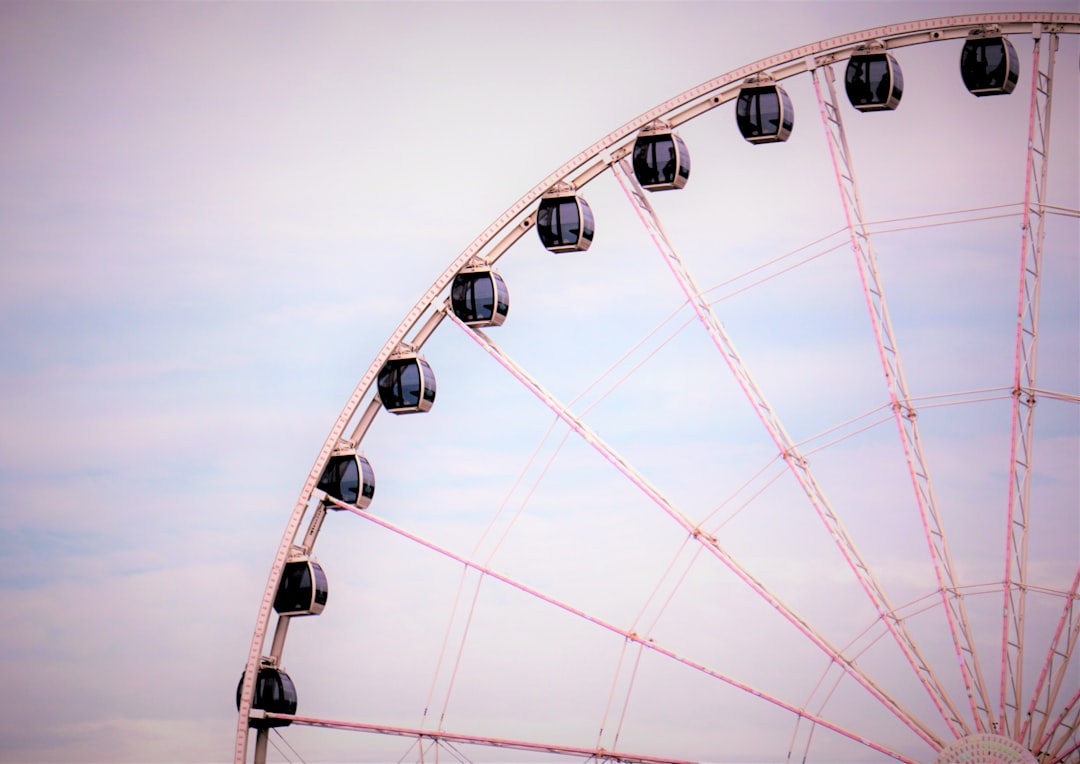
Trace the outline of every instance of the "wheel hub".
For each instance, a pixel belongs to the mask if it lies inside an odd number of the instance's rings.
[[[997,734],[982,733],[963,737],[951,743],[943,749],[935,760],[935,764],[1036,764],[1036,760],[1032,753],[1019,743],[1009,738]]]

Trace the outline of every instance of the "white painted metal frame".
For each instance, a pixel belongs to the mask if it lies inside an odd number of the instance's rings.
[[[582,187],[629,154],[637,131],[659,118],[674,127],[733,99],[745,77],[767,71],[777,81],[806,72],[808,59],[814,66],[847,59],[858,45],[874,40],[884,41],[890,49],[965,36],[971,28],[996,24],[1003,34],[1030,33],[1038,27],[1043,33],[1080,33],[1080,14],[1027,12],[953,16],[870,29],[797,48],[744,66],[669,99],[592,144],[527,192],[457,256],[416,303],[378,353],[349,398],[327,436],[288,519],[272,563],[258,611],[241,687],[234,753],[235,764],[246,762],[255,678],[260,665],[279,665],[290,618],[279,617],[269,655],[263,654],[274,599],[286,561],[296,552],[310,553],[320,530],[323,513],[317,510],[321,494],[315,488],[331,454],[340,443],[357,446],[379,409],[377,396],[369,401],[359,418],[355,417],[385,361],[398,349],[462,268],[474,261],[493,263],[535,224],[530,209],[543,193],[560,182]],[[1054,742],[1054,756],[1059,760],[1077,750],[1067,734],[1050,741],[1056,730],[1075,731],[1080,722],[1080,690],[1044,733],[1052,702],[1032,701],[1032,707],[1043,710],[1041,724],[1031,731],[1039,746]],[[1076,638],[1076,627],[1059,629],[1059,635],[1070,635],[1063,643],[1057,637],[1043,673],[1055,662],[1052,697],[1056,696]],[[1017,534],[1010,524],[1010,554],[1021,562],[1026,535],[1026,502],[1018,512]],[[435,311],[408,344],[418,349],[442,319],[442,311]],[[1062,613],[1062,623],[1076,622],[1072,607],[1077,595],[1075,583]],[[1006,606],[1021,614],[1013,623],[1022,623],[1022,604],[1008,599],[1011,589],[1024,590],[1024,586],[1006,586]],[[299,548],[296,543],[303,517],[315,507],[314,516]],[[258,735],[255,760],[265,760],[266,730]],[[1019,652],[1023,647],[1015,637],[1003,639],[1006,651]],[[794,470],[802,471],[795,451],[783,450]],[[1041,200],[1034,208],[1040,238],[1044,208]],[[1006,579],[1023,584],[1023,564],[1017,564],[1017,579],[1008,574]],[[1009,706],[1019,712],[1019,684],[1016,680],[1016,692]],[[974,660],[974,651],[963,646],[965,659]],[[356,419],[353,431],[347,439],[344,430]],[[928,672],[919,669],[920,677],[930,684]],[[987,711],[988,701],[979,699],[980,710]],[[878,606],[885,616],[893,612],[890,607]],[[1049,107],[1042,118],[1048,130]],[[1028,391],[1034,390],[1032,350],[1032,374]],[[848,558],[858,571],[858,557]],[[762,413],[771,414],[761,398]],[[1040,679],[1037,696],[1045,683]]]
[[[832,67],[827,64],[812,71],[815,92],[826,134],[853,251],[856,257],[863,293],[868,306],[875,340],[889,392],[891,407],[900,433],[920,515],[926,535],[942,600],[945,605],[950,631],[959,661],[978,731],[985,731],[981,720],[990,718],[990,704],[975,652],[974,642],[962,599],[958,592],[950,555],[916,421],[917,413],[908,390],[870,235],[866,227],[858,185],[838,103]],[[900,621],[896,627],[906,638],[899,644],[954,735],[968,734],[970,730]],[[828,89],[827,99],[822,92],[819,71],[823,71]],[[890,607],[881,613],[890,620],[895,618]]]
[[[1047,731],[1050,715],[1066,679],[1070,660],[1080,635],[1080,604],[1078,600],[1078,588],[1080,584],[1080,566],[1067,594],[1057,626],[1023,721],[1015,735],[1016,739],[1026,742],[1030,750],[1037,751],[1046,749],[1054,734],[1054,729]],[[1076,721],[1072,726],[1057,733],[1064,740],[1076,733]],[[1066,710],[1077,704],[1078,699],[1075,695],[1066,706]],[[1045,683],[1050,677],[1050,685]]]
[[[811,471],[808,460],[802,455],[752,377],[748,368],[702,292],[672,245],[644,190],[639,185],[626,159],[612,165],[615,176],[629,199],[703,325],[785,461],[877,611],[907,655],[914,646],[901,621],[892,617],[893,610],[880,586],[836,515]],[[941,739],[927,726],[890,696],[858,668],[854,660],[820,638],[801,617],[774,604],[803,634],[820,647],[841,667],[937,751],[944,745]]]
[[[447,558],[577,617],[637,645],[713,678],[829,730],[906,764],[916,764],[910,758],[865,738],[853,731],[726,675],[681,655],[642,634],[612,624],[582,611],[498,572],[487,565],[473,561],[398,527],[384,519],[360,509],[334,501],[337,506]],[[563,420],[584,437],[588,437],[590,444],[619,470],[633,472],[629,465],[511,360],[480,331],[461,324],[462,328],[501,364],[530,386],[530,390]],[[682,513],[652,488],[654,501],[677,520]],[[412,736],[437,737],[449,734],[442,731],[416,730]],[[470,742],[498,745],[501,741],[489,737],[471,736]],[[554,751],[561,746],[536,747],[532,749]],[[325,721],[327,726],[343,726],[347,723]],[[657,761],[656,757],[636,757],[643,760]],[[270,715],[280,718],[296,718],[282,715]],[[671,764],[676,764],[675,760],[663,759]],[[727,555],[717,547],[721,555]]]
[[[728,552],[716,538],[691,521],[687,516],[639,472],[511,359],[480,330],[468,328],[451,314],[450,319],[467,330],[489,354],[555,413],[559,418],[599,453],[692,537],[793,625],[811,642],[824,652],[905,724],[930,745],[938,745],[932,732],[869,677],[848,657],[843,654]],[[835,724],[819,718],[818,723],[853,739],[864,741]],[[805,711],[773,698],[769,700],[773,703],[804,717],[809,714]],[[750,692],[757,697],[766,698],[765,694],[725,678],[723,680]],[[899,754],[876,747],[880,751],[896,758],[904,758]],[[723,678],[716,674],[708,672],[717,678]]]
[[[1004,734],[1020,729],[1024,722],[1021,716],[1023,696],[1023,651],[1030,494],[1033,445],[1038,339],[1038,321],[1045,219],[1045,193],[1049,166],[1050,124],[1054,64],[1058,41],[1056,33],[1049,33],[1049,49],[1045,72],[1041,58],[1042,29],[1037,25],[1033,31],[1034,40],[1028,138],[1024,192],[1015,364],[1014,368],[1012,424],[1004,581],[999,726]]]

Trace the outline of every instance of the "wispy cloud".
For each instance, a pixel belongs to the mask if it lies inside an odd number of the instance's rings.
[[[7,4],[0,13],[0,99],[5,105],[0,156],[0,584],[10,616],[0,627],[0,672],[11,689],[0,723],[0,761],[212,761],[229,756],[235,722],[233,696],[274,545],[329,425],[377,350],[432,279],[496,216],[565,159],[660,100],[734,67],[819,38],[904,19],[984,9],[981,3],[808,3],[205,5]],[[492,565],[622,628],[632,622],[695,659],[801,704],[829,660],[706,554],[596,452],[559,425],[543,440],[555,417],[455,328],[444,326],[424,349],[440,380],[436,407],[425,417],[379,416],[363,445],[379,479],[374,512],[466,555],[499,505],[496,533],[513,524]],[[530,234],[499,265],[511,289],[511,316],[490,335],[694,520],[708,518],[720,541],[834,640],[850,640],[875,617],[800,489],[609,176],[583,190],[597,214],[596,244],[586,254],[550,256]],[[704,290],[823,236],[844,245],[744,292],[709,291],[715,311],[795,442],[889,402],[851,252],[812,91],[805,76],[788,82],[799,115],[785,146],[752,147],[737,136],[730,104],[683,128],[695,161],[687,189],[651,198]],[[455,612],[461,569],[354,516],[332,514],[316,549],[332,583],[328,611],[292,627],[285,662],[301,690],[301,710],[411,726],[443,701],[476,579],[469,577]],[[958,85],[955,42],[900,50],[908,90],[894,115],[845,114],[868,217],[885,218],[1020,201],[1027,119],[1026,73],[1011,98],[973,99]],[[616,636],[493,581],[484,581],[446,722],[464,731],[595,744],[609,696],[615,698],[601,744],[611,747],[636,658]],[[878,235],[880,267],[913,393],[927,395],[1010,386],[1020,237],[1017,218]],[[935,587],[894,421],[887,421],[818,451],[828,436],[807,443],[810,467],[899,606]],[[1001,577],[1007,485],[1009,408],[1006,399],[919,412],[936,488],[965,583]],[[786,751],[792,716],[652,654],[636,675],[618,747],[687,756],[768,757],[763,741]],[[1031,581],[1060,588],[1076,561],[1076,403],[1044,400],[1038,405]],[[1077,394],[1078,238],[1074,220],[1048,220],[1039,377],[1054,392]],[[1057,204],[1078,206],[1075,69],[1059,65],[1050,192]],[[307,760],[356,759],[354,737],[289,730]],[[907,694],[912,681],[885,639],[864,661]],[[886,743],[920,756],[926,750],[886,714],[866,725]],[[909,620],[934,657],[949,654],[938,610]],[[1001,597],[977,595],[981,645],[994,652]],[[833,761],[865,760],[865,748],[819,734],[812,750]],[[828,710],[856,726],[864,698],[844,683]],[[396,761],[409,743],[365,738],[365,753]],[[1054,621],[1054,598],[1033,597],[1033,632]],[[1064,40],[1061,61],[1076,61],[1076,40]],[[449,622],[448,656],[434,676]]]

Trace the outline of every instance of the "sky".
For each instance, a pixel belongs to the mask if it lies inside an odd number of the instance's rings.
[[[507,207],[583,148],[667,98],[740,66],[810,42],[879,25],[949,14],[1026,9],[1080,12],[1077,2],[339,2],[0,2],[0,597],[9,615],[0,626],[0,762],[227,762],[236,727],[234,697],[269,568],[285,522],[331,424],[376,353],[434,278]],[[843,737],[797,725],[794,716],[548,605],[473,574],[355,515],[331,513],[315,551],[331,582],[326,611],[293,624],[284,657],[304,714],[714,761],[777,761],[793,750],[819,762],[889,760]],[[634,488],[456,328],[445,324],[423,350],[440,380],[435,408],[425,416],[379,416],[362,446],[378,476],[374,514],[582,610],[800,707],[821,708],[828,660]],[[684,298],[608,173],[583,190],[598,219],[590,251],[552,256],[528,235],[498,265],[511,290],[510,317],[488,335],[678,505],[837,645],[856,640],[860,663],[938,731],[943,727],[894,648],[871,629],[874,614]],[[679,128],[694,158],[688,187],[651,197],[668,231],[771,405],[953,695],[962,697],[940,607],[920,609],[935,584],[858,279],[811,82],[806,74],[786,82],[798,117],[789,142],[755,147],[739,139],[730,103]],[[918,418],[959,579],[967,586],[1000,580],[1004,563],[1011,383],[1020,228],[1016,214],[954,212],[1022,200],[1032,41],[1017,37],[1021,81],[1009,97],[975,99],[961,87],[957,40],[899,50],[906,91],[895,114],[859,114],[842,104],[868,220],[942,215],[934,228],[878,223],[874,242],[910,389],[927,400]],[[1029,578],[1052,593],[1029,597],[1028,684],[1034,682],[1079,556],[1080,231],[1075,216],[1048,215],[1037,386],[1051,392],[1036,409]],[[1055,92],[1049,200],[1066,209],[1079,207],[1077,40],[1063,38]],[[837,683],[821,715],[918,761],[930,750],[849,680]],[[291,728],[284,736],[306,762],[419,760],[405,739]],[[969,614],[996,694],[1001,596],[972,591]]]

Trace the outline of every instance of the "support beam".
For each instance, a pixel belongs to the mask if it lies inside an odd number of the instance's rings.
[[[1011,730],[1019,732],[1025,721],[1022,717],[1024,632],[1031,477],[1032,472],[1040,284],[1045,215],[1045,199],[1049,157],[1051,99],[1054,61],[1058,40],[1057,34],[1049,34],[1048,57],[1045,73],[1041,68],[1042,29],[1035,25],[1031,93],[1024,193],[1015,361],[1014,365],[1012,423],[1004,578],[1001,650],[1000,725],[1004,734]]]
[[[487,566],[464,557],[395,525],[385,519],[353,506],[330,499],[335,505],[421,546],[513,588],[540,601],[547,603],[624,639],[773,705],[824,729],[831,731],[905,764],[919,764],[915,760],[798,706],[794,705],[680,655],[639,633],[619,627],[582,611],[498,572]],[[461,324],[462,330],[479,335],[479,331]]]
[[[977,732],[984,732],[992,722],[990,701],[975,650],[975,644],[953,567],[927,461],[923,452],[916,419],[917,415],[904,375],[899,350],[878,271],[876,255],[865,222],[861,199],[836,95],[835,79],[830,65],[812,69],[813,83],[826,133],[853,250],[855,255],[895,419],[901,439],[934,569]],[[927,664],[915,663],[919,677],[955,735],[968,734],[968,727]],[[819,73],[823,71],[829,97],[823,95]]]
[[[660,220],[625,159],[612,165],[616,178],[695,311],[775,445],[877,612],[917,674],[929,684],[932,698],[943,693],[927,662],[922,656],[902,621],[896,617],[895,611],[814,477],[809,464],[787,432],[778,416],[769,404],[715,313],[672,244]],[[910,721],[937,750],[945,743],[923,723],[912,716]],[[899,707],[890,697],[888,705],[892,705],[895,712]]]
[[[1048,734],[1051,738],[1057,730],[1053,728],[1047,733],[1051,710],[1055,707],[1058,696],[1069,675],[1069,663],[1080,636],[1080,606],[1078,602],[1078,588],[1080,584],[1080,568],[1079,566],[1071,587],[1068,593],[1044,663],[1036,684],[1023,722],[1017,730],[1016,739],[1035,749],[1034,741],[1042,741]],[[1050,683],[1045,685],[1049,677]]]
[[[412,738],[418,741],[428,740],[437,743],[450,743],[476,745],[516,751],[533,752],[588,758],[597,762],[610,762],[614,764],[697,764],[691,761],[600,749],[540,743],[458,733],[355,722],[282,715],[270,713],[267,718],[290,719],[293,725],[297,725],[366,732],[376,734]]]
[[[942,741],[930,728],[888,693],[849,658],[823,636],[732,556],[716,538],[691,521],[688,517],[638,471],[510,358],[481,331],[467,326],[452,314],[449,318],[474,339],[485,350],[634,485],[715,557],[846,672],[905,725],[936,751],[943,747]],[[758,691],[752,691],[756,695],[763,697]],[[723,331],[717,322],[716,329]]]

